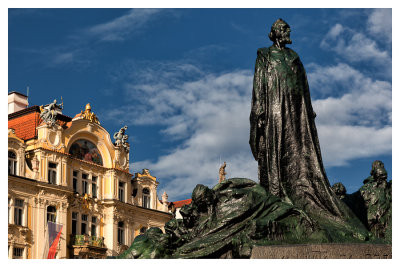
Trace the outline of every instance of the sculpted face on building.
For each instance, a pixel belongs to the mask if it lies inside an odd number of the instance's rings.
[[[8,197],[8,232],[9,258],[47,258],[50,254],[51,244],[55,245],[54,258],[102,258],[119,254],[127,248],[136,236],[150,227],[162,227],[173,216],[168,211],[168,203],[165,197],[160,201],[157,192],[158,181],[148,170],[135,174],[130,173],[129,148],[128,137],[125,133],[127,126],[123,126],[124,132],[113,141],[108,131],[102,127],[90,104],[86,105],[85,109],[72,118],[63,114],[61,106],[49,105],[27,107],[27,96],[13,92],[9,94],[8,147]],[[48,237],[54,225],[58,227],[54,239]]]

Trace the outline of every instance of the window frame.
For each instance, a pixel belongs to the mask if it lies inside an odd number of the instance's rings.
[[[81,235],[88,235],[89,222],[88,220],[89,216],[88,214],[81,214],[81,230]],[[84,219],[84,216],[86,216],[86,219]],[[85,226],[86,227],[82,227],[84,224]],[[85,230],[84,232],[82,231]]]
[[[8,174],[11,175],[18,175],[18,162],[17,153],[16,153],[12,150],[8,150]],[[10,153],[11,153],[15,156],[14,157],[10,157]]]
[[[123,221],[119,221],[117,227],[118,227],[117,236],[117,240],[118,244],[125,245],[125,225]]]
[[[24,216],[24,209],[25,201],[22,199],[18,199],[17,197],[14,201],[14,224],[16,225],[23,226]],[[21,205],[17,204],[19,203],[23,203]],[[22,202],[19,202],[20,201]]]
[[[142,189],[142,207],[150,209],[151,207],[151,196],[149,188],[146,187]]]
[[[47,222],[50,221],[52,222],[56,222],[57,218],[57,208],[55,206],[49,205],[46,210],[46,216]],[[54,208],[54,211],[49,211],[49,208]]]
[[[118,200],[122,202],[126,202],[125,194],[126,190],[126,183],[122,181],[119,181],[118,184]]]
[[[58,164],[53,162],[48,161],[48,183],[51,184],[57,185],[57,172]],[[49,165],[54,164],[55,167]]]
[[[77,212],[72,212],[71,215],[71,234],[73,235],[77,235],[78,233],[78,221],[79,213]]]
[[[91,194],[92,198],[98,198],[98,188],[97,184],[98,178],[97,176],[93,176],[92,174],[91,181]]]

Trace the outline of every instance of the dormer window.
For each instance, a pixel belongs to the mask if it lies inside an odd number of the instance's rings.
[[[150,210],[150,192],[148,188],[144,188],[142,191],[142,195],[143,195],[142,199],[142,203],[144,208],[149,208]]]

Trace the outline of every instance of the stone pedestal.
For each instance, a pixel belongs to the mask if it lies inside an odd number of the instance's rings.
[[[336,244],[320,244],[278,245],[254,247],[252,250],[251,259],[392,259],[392,245],[374,244]]]

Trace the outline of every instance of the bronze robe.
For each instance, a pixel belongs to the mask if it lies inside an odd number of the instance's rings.
[[[344,212],[341,204],[331,189],[323,165],[315,121],[315,114],[312,107],[308,83],[305,70],[297,53],[289,48],[279,49],[271,45],[271,47],[258,49],[254,76],[252,102],[250,121],[251,126],[249,143],[254,157],[258,162],[260,183],[266,190],[290,203],[300,206],[306,210],[325,211],[330,215],[342,217]]]

